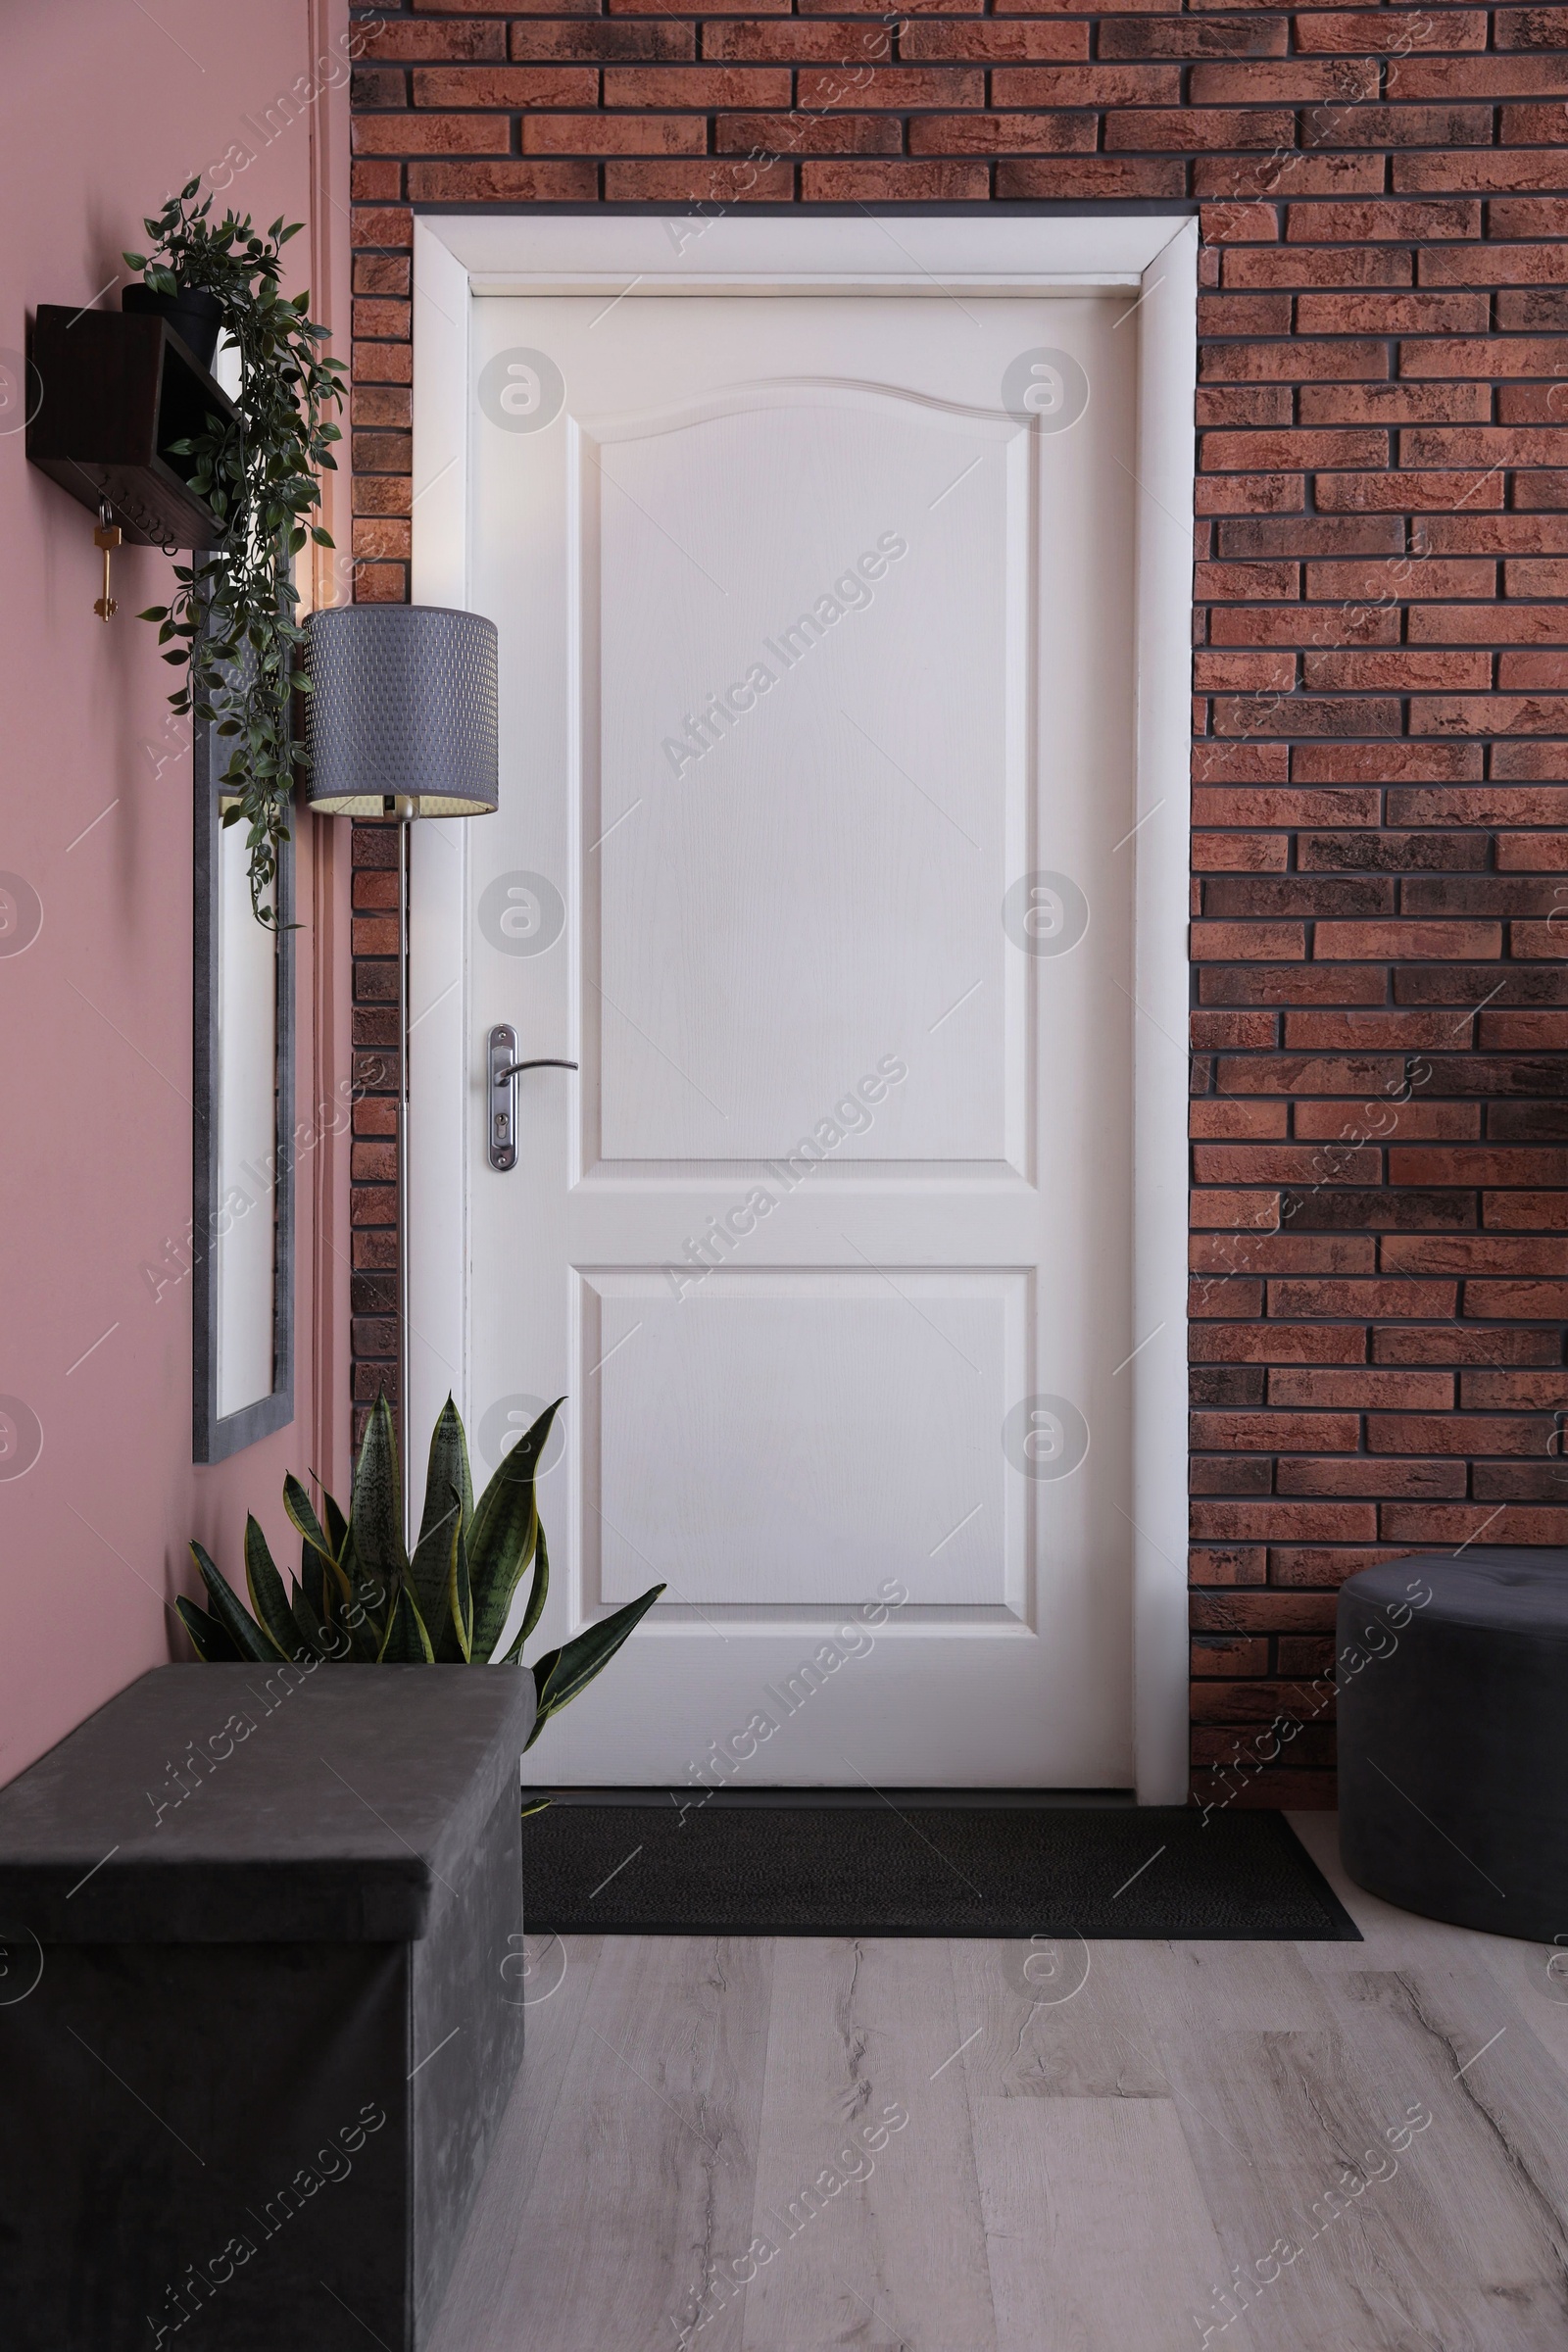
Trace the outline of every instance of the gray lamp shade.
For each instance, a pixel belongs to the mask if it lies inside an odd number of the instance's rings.
[[[306,699],[307,804],[321,813],[375,817],[394,811],[422,816],[455,816],[493,812],[498,807],[498,670],[496,626],[487,618],[467,612],[427,606],[371,604],[332,608],[313,612],[306,624],[305,667],[313,686]]]

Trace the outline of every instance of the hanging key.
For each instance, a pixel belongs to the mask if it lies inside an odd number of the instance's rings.
[[[99,509],[99,521],[94,533],[94,544],[103,554],[103,583],[101,596],[95,601],[93,611],[106,624],[118,612],[118,603],[111,594],[111,553],[122,544],[122,535],[120,526],[111,522],[109,505],[101,503]]]

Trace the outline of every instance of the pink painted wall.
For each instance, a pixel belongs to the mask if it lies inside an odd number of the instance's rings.
[[[25,462],[19,402],[26,319],[40,301],[117,307],[122,249],[145,250],[141,220],[195,172],[264,225],[282,213],[309,225],[291,246],[295,276],[348,344],[346,0],[270,0],[251,8],[164,0],[149,14],[115,0],[77,0],[74,7],[6,11],[0,113],[0,347],[11,402],[0,414],[0,871],[21,876],[42,906],[42,929],[20,953],[0,934],[0,1394],[21,1398],[42,1427],[42,1452],[24,1476],[0,1476],[0,1782],[10,1778],[146,1667],[189,1653],[168,1602],[193,1584],[185,1544],[197,1535],[235,1577],[248,1505],[280,1547],[287,1532],[278,1500],[284,1466],[347,1477],[347,1135],[308,1156],[298,1174],[297,1415],[291,1428],[210,1470],[191,1463],[191,1283],[148,1277],[186,1231],[191,1201],[192,814],[190,754],[165,700],[173,681],[136,611],[168,597],[171,562],[156,550],[126,550],[114,564],[120,615],[106,627],[92,613],[99,573],[90,514]],[[347,1072],[348,840],[320,819],[299,825],[299,1117]],[[305,104],[309,74],[324,55],[337,87]],[[312,593],[330,599],[329,557]]]

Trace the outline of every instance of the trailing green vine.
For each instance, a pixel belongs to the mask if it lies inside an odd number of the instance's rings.
[[[200,181],[192,178],[145,226],[154,242],[151,255],[122,257],[157,293],[204,290],[222,307],[222,333],[239,352],[241,379],[233,420],[209,417],[203,430],[172,448],[192,461],[190,488],[209,505],[222,529],[221,545],[175,568],[172,601],[139,615],[158,624],[166,662],[185,667],[185,679],[170,700],[176,712],[210,723],[231,749],[218,786],[230,801],[222,822],[247,824],[251,898],[258,922],[277,927],[273,889],[279,845],[288,839],[291,778],[307,755],[293,733],[293,693],[309,689],[295,662],[304,634],[295,617],[294,557],[311,541],[332,548],[327,530],[308,519],[319,508],[319,473],[336,469],[330,447],[342,434],[327,413],[344,398],[343,364],[318,352],[329,330],[310,318],[308,291],[289,299],[279,291],[281,249],[303,224],[276,220],[263,237],[231,211],[214,225],[211,197],[194,204]]]

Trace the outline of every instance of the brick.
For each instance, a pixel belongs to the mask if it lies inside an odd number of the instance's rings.
[[[1108,113],[1104,118],[1104,144],[1107,151],[1169,149],[1184,153],[1278,148],[1295,146],[1295,117],[1282,110],[1160,110],[1152,108]]]
[[[1386,511],[1414,514],[1434,509],[1446,513],[1458,506],[1501,507],[1504,487],[1499,472],[1419,471],[1381,473],[1337,473],[1324,475],[1316,484],[1319,508],[1330,512]]]
[[[1299,198],[1313,196],[1342,197],[1382,192],[1384,181],[1384,163],[1382,157],[1352,154],[1321,154],[1309,157],[1295,148],[1265,156],[1200,157],[1193,161],[1193,193],[1200,198],[1224,200],[1272,197],[1285,193]]]
[[[511,56],[517,61],[625,62],[640,59],[673,63],[695,57],[695,35],[691,24],[607,21],[594,16],[561,22],[514,20],[510,29]],[[710,48],[708,43],[736,28],[711,24],[706,28],[705,55],[747,54]],[[835,56],[844,44],[843,37],[825,27],[816,29],[829,43],[814,54]],[[459,103],[455,96],[440,95],[430,101],[441,104]],[[759,26],[748,28],[760,33],[774,28]],[[430,81],[440,79],[437,70],[430,71]],[[416,74],[416,92],[421,77]]]
[[[1283,16],[1244,14],[1208,20],[1175,16],[1152,19],[1102,17],[1098,28],[1098,51],[1101,58],[1247,56],[1255,57],[1284,57],[1288,46],[1288,19]]]
[[[998,163],[996,192],[1000,200],[1041,199],[1058,201],[1106,198],[1140,199],[1183,196],[1185,166],[1179,161],[1156,162],[1088,155],[1070,160],[1029,160]]]
[[[1547,6],[1523,8],[1499,5],[1494,16],[1494,45],[1498,51],[1537,48],[1568,47],[1568,9]]]
[[[1381,1246],[1385,1270],[1413,1273],[1436,1272],[1489,1275],[1568,1276],[1568,1241],[1542,1236],[1512,1237],[1478,1233],[1459,1236],[1395,1236],[1386,1238]]]
[[[510,151],[510,118],[500,114],[428,114],[359,116],[354,122],[354,145],[357,153],[446,155],[466,154],[504,155]]]
[[[1195,1233],[1203,1228],[1270,1230],[1278,1224],[1278,1194],[1265,1191],[1212,1188],[1193,1193],[1190,1197],[1190,1223]]]
[[[1213,706],[1213,723],[1216,734],[1256,735],[1287,737],[1321,735],[1397,736],[1401,721],[1400,704],[1392,699],[1316,698],[1298,694],[1285,699],[1270,696],[1243,699],[1220,698]]]
[[[1327,878],[1296,874],[1278,880],[1265,877],[1219,877],[1204,886],[1204,907],[1207,914],[1223,917],[1251,916],[1256,917],[1295,916],[1317,918],[1393,915],[1396,884],[1381,877]]]
[[[353,245],[414,245],[414,216],[405,205],[382,205],[367,212],[355,212],[348,235]]]
[[[1353,1451],[1358,1444],[1360,1422],[1356,1413],[1236,1413],[1198,1412],[1189,1416],[1190,1444],[1197,1449],[1274,1452]]]
[[[1289,1319],[1317,1315],[1373,1318],[1391,1316],[1421,1320],[1451,1316],[1456,1308],[1456,1286],[1450,1282],[1409,1280],[1382,1281],[1284,1278],[1268,1284],[1268,1312]]]
[[[604,71],[604,105],[640,109],[751,108],[788,107],[792,96],[790,73],[785,69],[721,66],[607,66]],[[807,84],[821,81],[821,75],[801,74],[801,102],[811,103]]]
[[[1038,151],[1051,153],[1091,152],[1095,143],[1095,118],[1090,115],[974,113],[966,116],[920,115],[910,119],[907,131],[910,154],[985,155]]]
[[[1223,258],[1223,281],[1227,289],[1296,288],[1304,290],[1346,287],[1402,289],[1412,286],[1415,269],[1410,254],[1396,248],[1372,245],[1360,248],[1289,248],[1226,252]]]
[[[1543,1423],[1538,1419],[1498,1414],[1488,1416],[1449,1412],[1441,1414],[1368,1415],[1366,1428],[1368,1449],[1375,1453],[1420,1453],[1448,1456],[1539,1454],[1543,1449]]]
[[[1310,689],[1347,691],[1380,689],[1402,693],[1445,689],[1485,691],[1491,683],[1491,657],[1485,653],[1413,651],[1408,649],[1378,651],[1351,649],[1304,653],[1302,684]]]
[[[357,382],[382,381],[405,385],[412,383],[413,353],[411,344],[372,342],[355,342],[352,348],[352,368]]]
[[[1302,13],[1294,19],[1296,47],[1302,52],[1345,51],[1356,56],[1381,51],[1389,44],[1385,27],[1399,21],[1401,40],[1408,23],[1412,30],[1435,21],[1417,18],[1370,20],[1357,8],[1347,7],[1328,13]],[[1437,44],[1446,49],[1485,50],[1487,43],[1488,16],[1486,10],[1464,11],[1445,5],[1435,26],[1441,35]]]
[[[1568,58],[1514,53],[1500,56],[1453,58],[1409,58],[1391,61],[1388,70],[1388,95],[1402,101],[1437,98],[1523,97],[1568,92]]]
[[[351,163],[350,193],[357,204],[384,202],[397,199],[403,194],[403,168],[400,162],[375,159],[356,159]]]
[[[1195,1174],[1199,1182],[1260,1184],[1308,1184],[1377,1182],[1382,1177],[1381,1154],[1374,1149],[1350,1149],[1335,1153],[1291,1146],[1203,1145],[1193,1149]]]
[[[1302,424],[1372,422],[1398,424],[1424,421],[1448,423],[1485,420],[1491,413],[1491,386],[1476,382],[1400,382],[1384,384],[1311,384],[1301,387],[1298,404]],[[1410,594],[1426,594],[1417,574],[1409,589]]]
[[[1490,1508],[1484,1503],[1445,1505],[1392,1504],[1381,1510],[1382,1532],[1388,1540],[1421,1546],[1440,1544],[1446,1547],[1482,1539],[1488,1544],[1561,1544],[1568,1537],[1568,1508]]]
[[[1003,108],[1059,108],[1170,107],[1180,102],[1181,69],[1174,65],[1105,65],[1088,66],[1049,65],[1000,68],[992,74],[992,105]],[[1130,140],[1122,144],[1139,145],[1145,142]]]
[[[509,160],[493,162],[423,162],[409,165],[409,195],[414,202],[497,203],[527,202],[585,203],[597,195],[597,173],[592,163]]]
[[[1275,63],[1251,61],[1237,64],[1204,61],[1191,68],[1188,98],[1194,106],[1281,104],[1296,107],[1336,99],[1352,104],[1377,91],[1377,68],[1363,60],[1348,64],[1294,58]]]
[[[1390,439],[1385,431],[1371,430],[1235,433],[1207,432],[1200,437],[1200,462],[1203,470],[1281,470],[1295,468],[1355,468],[1387,465]]]
[[[1568,1314],[1568,1283],[1540,1280],[1483,1280],[1464,1283],[1464,1311],[1467,1316],[1499,1320],[1562,1321]]]
[[[1307,1192],[1286,1191],[1281,1200],[1281,1220],[1292,1229],[1451,1230],[1474,1227],[1478,1218],[1473,1191],[1422,1190],[1401,1183],[1400,1189],[1340,1190],[1318,1186]]]
[[[1568,187],[1568,154],[1544,152],[1530,155],[1510,155],[1497,151],[1433,155],[1396,154],[1392,160],[1392,186],[1398,192],[1439,192],[1446,193],[1534,190],[1545,187]]]
[[[1436,600],[1491,595],[1494,582],[1494,565],[1483,560],[1415,559],[1402,556],[1395,561],[1309,563],[1305,568],[1305,593],[1311,599],[1376,600],[1380,598]]]
[[[1238,1676],[1256,1676],[1266,1672],[1270,1663],[1268,1642],[1262,1639],[1204,1637],[1191,1643],[1191,1669],[1194,1677]]]
[[[598,74],[590,68],[513,67],[497,69],[484,67],[419,70],[413,74],[416,102],[421,108],[492,107],[514,111],[537,106],[581,107],[594,105],[599,95]],[[428,118],[418,116],[388,121],[383,152],[397,152],[395,135],[400,129],[415,130]],[[408,151],[441,152],[410,136]],[[562,28],[580,40],[588,27],[570,26]]]
[[[1484,1410],[1518,1410],[1551,1411],[1568,1406],[1568,1370],[1560,1368],[1506,1372],[1492,1370],[1465,1371],[1460,1377],[1460,1400],[1463,1407]]]
[[[1281,1495],[1385,1499],[1395,1497],[1453,1498],[1465,1495],[1466,1470],[1463,1461],[1392,1459],[1387,1456],[1369,1457],[1352,1455],[1342,1457],[1282,1459],[1277,1467],[1276,1488]]]
[[[1302,293],[1297,304],[1297,325],[1302,334],[1362,335],[1426,334],[1459,336],[1484,333],[1488,323],[1486,296],[1475,293]]]
[[[1555,646],[1568,645],[1568,605],[1530,604],[1413,607],[1408,617],[1409,635],[1411,643],[1545,644]]]
[[[794,167],[789,161],[732,162],[711,158],[705,162],[694,160],[614,161],[605,165],[605,195],[612,202],[682,202],[709,203],[788,201],[794,193]]]
[[[1374,1270],[1374,1241],[1371,1236],[1353,1235],[1307,1236],[1264,1230],[1193,1233],[1189,1242],[1190,1263],[1195,1270],[1237,1273],[1371,1274]],[[1266,1110],[1270,1105],[1250,1106]]]
[[[1284,1363],[1361,1364],[1366,1360],[1367,1335],[1362,1328],[1340,1323],[1291,1325],[1250,1320],[1239,1323],[1207,1323],[1190,1328],[1189,1354],[1195,1363]]]
[[[1292,204],[1288,207],[1286,235],[1289,242],[1356,243],[1387,241],[1424,241],[1436,238],[1481,237],[1481,204],[1472,198],[1436,201]]]
[[[520,127],[523,154],[632,155],[703,155],[707,153],[707,124],[699,117],[641,114],[623,118],[597,113],[581,115],[564,114],[526,119]],[[757,142],[755,138],[719,137],[719,148],[738,146],[749,152]]]
[[[1189,1555],[1190,1572],[1196,1584],[1228,1587],[1263,1584],[1266,1572],[1265,1553],[1261,1547],[1227,1546],[1193,1550]]]
[[[1282,1405],[1331,1408],[1447,1411],[1453,1404],[1454,1375],[1443,1372],[1417,1372],[1359,1369],[1279,1367],[1268,1372],[1268,1401]]]
[[[906,22],[900,32],[900,61],[916,62],[968,61],[1017,64],[1045,60],[1084,60],[1088,54],[1088,24],[1079,23],[974,21],[945,22]],[[1102,55],[1109,54],[1103,48],[1104,29],[1102,25]]]
[[[1191,1105],[1189,1115],[1189,1135],[1196,1138],[1283,1138],[1287,1130],[1286,1104],[1200,1102]]]
[[[1295,923],[1219,923],[1200,921],[1190,927],[1190,949],[1194,961],[1278,960],[1298,959],[1305,954],[1305,936],[1301,925]]]
[[[1288,841],[1282,835],[1237,834],[1194,834],[1192,846],[1194,871],[1247,870],[1284,872],[1288,859]]]
[[[381,63],[438,60],[504,60],[506,53],[506,27],[504,23],[418,22],[406,18],[382,19],[363,26],[365,58]]]
[[[1568,1184],[1568,1152],[1542,1150],[1445,1150],[1405,1149],[1396,1146],[1390,1152],[1392,1182],[1415,1185],[1533,1186]]]
[[[720,153],[900,154],[903,128],[895,117],[846,114],[806,115],[797,113],[787,116],[735,115],[719,117],[715,129],[715,144]],[[696,136],[695,152],[701,152],[704,124],[695,117],[677,117],[664,120],[685,124]],[[629,126],[637,119],[625,118]]]
[[[1288,554],[1292,559],[1393,556],[1402,550],[1403,524],[1393,516],[1295,517],[1285,520],[1250,518],[1221,522],[1216,529],[1216,554],[1226,559],[1259,559]]]
[[[1480,695],[1464,699],[1446,697],[1412,705],[1410,715],[1411,733],[1431,731],[1489,735],[1515,732],[1568,735],[1568,697],[1538,696],[1518,697]]]
[[[412,393],[407,387],[355,384],[351,394],[351,417],[356,426],[404,430],[412,428]]]
[[[1233,335],[1251,337],[1285,335],[1290,331],[1292,303],[1287,293],[1199,296],[1200,332],[1199,372],[1200,381],[1295,380],[1301,373],[1388,375],[1388,353],[1382,345],[1341,346],[1315,354],[1300,353],[1295,366],[1287,365],[1291,346],[1215,340]]]
[[[1487,106],[1351,105],[1308,111],[1301,119],[1301,142],[1304,147],[1454,148],[1490,146],[1493,136],[1493,110]]]
[[[408,296],[412,285],[412,264],[409,258],[399,255],[357,254],[353,264],[353,290],[356,295],[376,296]]]
[[[1561,792],[1497,783],[1487,786],[1400,790],[1390,793],[1387,811],[1388,821],[1394,825],[1454,824],[1491,826],[1550,825],[1562,807]]]
[[[1428,1013],[1358,1008],[1348,1012],[1293,1011],[1285,1015],[1286,1048],[1334,1052],[1400,1054],[1397,1065],[1402,1068],[1402,1054],[1428,1047],[1453,1047],[1466,1024],[1463,1016],[1456,1024],[1450,1010]]]
[[[352,307],[352,329],[355,338],[381,337],[406,339],[412,334],[412,304],[405,301],[355,298]]]
[[[1283,1587],[1326,1588],[1336,1590],[1347,1577],[1389,1556],[1393,1547],[1331,1549],[1319,1546],[1280,1546],[1269,1549],[1269,1574],[1274,1584]]]
[[[1556,337],[1497,338],[1440,337],[1400,345],[1398,373],[1402,377],[1496,377],[1552,375],[1561,362],[1568,358],[1568,339]]]
[[[888,161],[875,163],[808,163],[802,167],[802,196],[807,201],[850,203],[985,201],[989,194],[987,168],[983,162]]]
[[[1365,1544],[1376,1541],[1378,1530],[1375,1512],[1368,1505],[1276,1501],[1267,1502],[1207,1500],[1192,1505],[1190,1530],[1195,1539]]]
[[[1383,1003],[1387,992],[1386,977],[1369,966],[1248,966],[1200,972],[1200,1002],[1204,1004],[1281,1005],[1329,1003],[1337,1004]]]
[[[1485,863],[1490,838],[1484,835],[1381,832],[1374,834],[1302,834],[1297,841],[1297,866],[1303,872],[1358,867],[1387,872],[1454,868],[1469,869]]]

